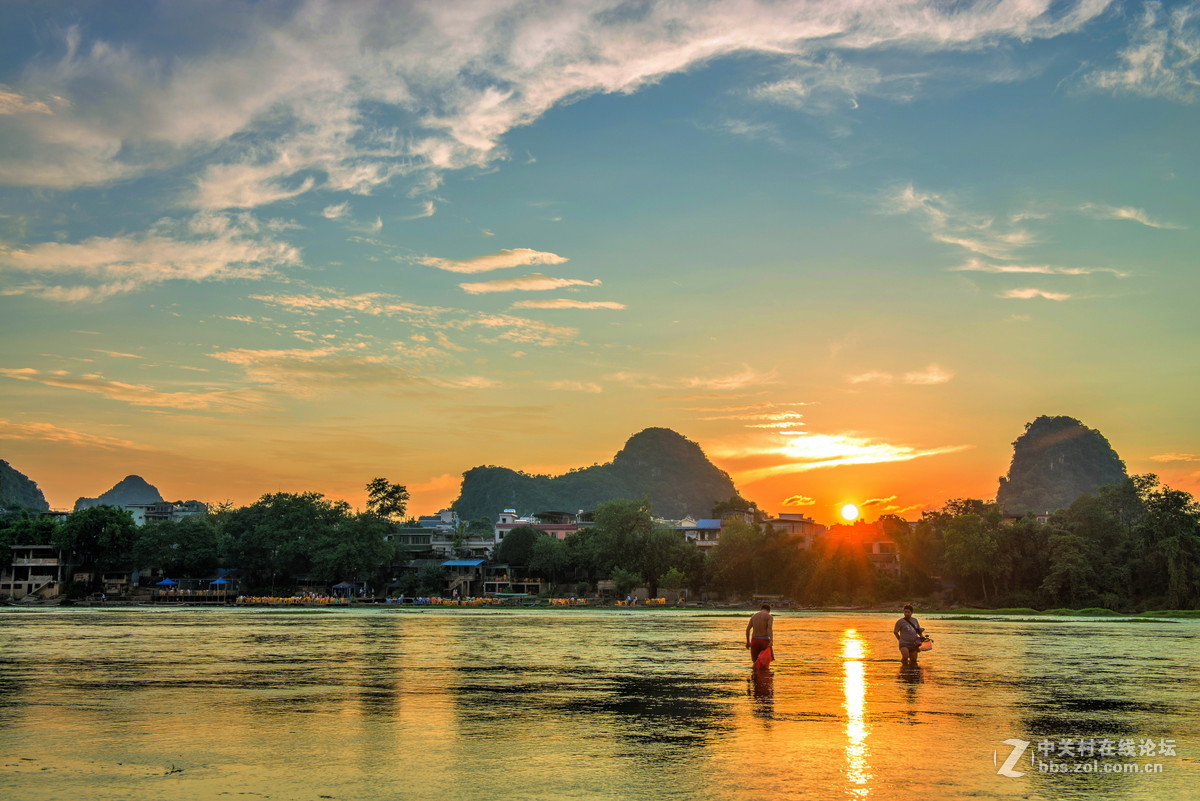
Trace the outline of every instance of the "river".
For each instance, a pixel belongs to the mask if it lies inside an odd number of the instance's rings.
[[[890,615],[784,612],[776,616],[777,660],[768,674],[755,677],[742,641],[748,611],[556,609],[16,609],[0,610],[0,796],[9,801],[57,799],[180,801],[239,798],[452,801],[579,799],[746,801],[761,799],[1195,799],[1200,778],[1200,620],[1134,622],[1084,619],[960,619],[918,614],[936,642],[916,669],[899,665]]]

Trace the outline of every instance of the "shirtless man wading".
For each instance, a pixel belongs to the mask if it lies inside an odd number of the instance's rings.
[[[773,619],[770,612],[770,604],[763,603],[759,611],[752,616],[746,628],[746,647],[749,648],[752,661],[756,660],[761,652],[771,646],[773,634]]]

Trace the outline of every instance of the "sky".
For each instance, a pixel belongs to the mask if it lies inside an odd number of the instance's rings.
[[[1069,415],[1104,433],[1132,473],[1154,472],[1175,489],[1200,492],[1198,257],[1200,253],[1200,2],[856,0],[852,2],[415,0],[408,2],[19,2],[0,3],[0,457],[36,481],[56,509],[138,473],[169,498],[248,504],[266,492],[317,491],[362,507],[366,482],[379,475],[409,487],[412,513],[432,513],[456,499],[464,470],[489,463],[546,475],[608,461],[632,434],[666,426],[695,441],[761,509],[833,522],[842,503],[913,519],[955,497],[993,498],[1024,426],[1040,415]]]

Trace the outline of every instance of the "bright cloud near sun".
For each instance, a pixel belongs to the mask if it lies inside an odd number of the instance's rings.
[[[964,450],[970,446],[960,445],[920,449],[905,445],[898,445],[848,434],[793,433],[780,445],[757,448],[723,448],[716,451],[718,455],[733,458],[772,456],[785,460],[775,465],[736,472],[736,478],[740,481],[750,483],[778,475],[851,465],[907,461]]]

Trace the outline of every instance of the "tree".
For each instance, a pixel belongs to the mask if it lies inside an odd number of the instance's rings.
[[[139,530],[133,547],[134,562],[140,567],[159,568],[168,576],[189,577],[205,577],[213,574],[219,564],[220,552],[220,532],[212,519],[206,515],[188,517],[175,521],[163,520],[149,521]]]
[[[93,588],[99,587],[102,579],[100,572],[115,569],[130,557],[136,537],[136,526],[129,512],[112,506],[102,505],[85,509],[71,514],[54,532],[53,546],[74,552],[82,567],[93,569]]]
[[[655,527],[647,498],[636,500],[614,500],[600,504],[595,511],[595,530],[598,541],[598,554],[601,572],[608,572],[617,566],[630,570],[639,570],[639,546]]]
[[[684,585],[686,581],[686,575],[676,567],[671,567],[659,580],[659,585],[664,589],[672,591],[680,590]]]
[[[395,554],[395,546],[387,538],[392,529],[388,521],[373,513],[355,515],[347,514],[336,525],[325,530],[311,550],[312,576],[319,581],[330,584],[343,581],[362,581],[382,587],[385,574]]]
[[[542,537],[550,536],[530,525],[521,525],[510,530],[500,542],[495,551],[494,558],[496,562],[512,565],[529,566],[534,552],[535,543]]]
[[[535,540],[527,566],[533,571],[548,578],[553,583],[559,583],[570,567],[570,556],[567,550],[566,543],[552,536],[544,535]]]
[[[634,588],[638,586],[641,580],[640,576],[635,572],[618,567],[612,571],[611,578],[613,582],[616,593],[620,596],[627,596]]]
[[[367,494],[367,501],[366,505],[368,512],[375,514],[391,522],[397,522],[404,519],[409,499],[409,494],[405,486],[389,482],[385,477],[373,478],[366,486]]]
[[[313,565],[313,551],[336,535],[335,531],[350,514],[350,507],[345,501],[332,501],[318,493],[309,492],[301,494],[285,493],[266,494],[253,504],[231,512],[226,522],[226,532],[229,538],[232,564],[240,568],[250,589],[285,588],[289,591],[299,577],[308,573]]]
[[[971,513],[958,516],[952,519],[944,534],[945,546],[943,562],[948,572],[962,580],[978,580],[985,602],[988,598],[987,582],[990,577],[993,581],[993,595],[995,584],[994,578],[997,570],[996,558],[999,551],[994,524],[979,514]]]
[[[0,516],[0,565],[9,565],[12,557],[11,545],[49,545],[54,541],[57,524],[54,518],[35,512],[23,511],[19,514],[9,514]]]

